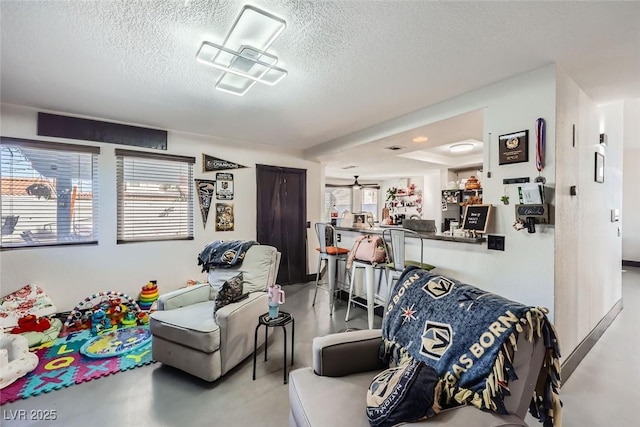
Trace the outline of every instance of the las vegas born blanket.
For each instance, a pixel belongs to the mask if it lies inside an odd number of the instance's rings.
[[[401,364],[413,359],[421,361],[434,368],[438,375],[440,395],[435,397],[441,408],[467,404],[506,415],[503,398],[509,394],[508,381],[518,379],[511,362],[518,334],[524,334],[530,343],[537,338],[543,339],[547,349],[530,408],[530,413],[548,427],[561,425],[561,403],[559,399],[560,377],[559,350],[555,331],[546,316],[547,309],[526,306],[466,284],[410,266],[403,273],[393,291],[383,325],[383,357]]]

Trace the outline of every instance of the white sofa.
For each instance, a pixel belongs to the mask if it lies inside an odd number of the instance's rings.
[[[252,353],[254,348],[254,332],[260,315],[268,311],[268,297],[266,291],[269,284],[275,283],[279,267],[280,255],[276,248],[264,245],[253,245],[247,252],[241,265],[228,269],[220,269],[220,274],[227,278],[233,272],[243,274],[245,292],[250,291],[247,298],[223,307],[217,311],[214,318],[214,300],[216,292],[208,283],[177,290],[160,296],[158,300],[158,310],[150,315],[150,328],[152,335],[152,353],[155,360],[179,369],[210,382],[219,378]],[[264,344],[264,336],[260,334],[258,345]],[[210,280],[215,280],[216,271],[209,275]]]

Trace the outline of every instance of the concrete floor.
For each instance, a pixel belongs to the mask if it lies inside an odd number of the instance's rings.
[[[266,363],[258,357],[257,378],[252,382],[252,357],[246,360],[221,379],[211,384],[157,363],[53,392],[2,405],[1,426],[140,426],[211,426],[276,427],[288,425],[288,386],[283,384],[282,359],[283,344],[281,330],[276,330],[269,343],[269,359]],[[628,268],[623,277],[624,309],[560,391],[564,406],[563,427],[638,426],[637,414],[633,408],[640,399],[640,346],[637,329],[640,324],[640,268]],[[296,321],[295,368],[311,365],[311,342],[313,337],[338,331],[348,327],[366,329],[366,312],[361,309],[352,310],[352,321],[344,323],[346,303],[338,303],[333,317],[328,315],[328,295],[319,291],[316,306],[312,308],[313,284],[286,286],[287,301],[283,309],[292,313]],[[27,419],[35,411],[55,410],[57,419],[53,421],[12,421],[19,410],[26,410]],[[526,420],[531,426],[540,425],[530,417]],[[376,328],[382,320],[376,316]]]

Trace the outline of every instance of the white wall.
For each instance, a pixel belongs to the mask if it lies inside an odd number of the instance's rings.
[[[622,238],[622,260],[640,262],[640,214],[640,169],[640,132],[640,99],[625,101],[624,107],[623,180]]]
[[[600,111],[563,71],[550,65],[466,94],[343,138],[340,142],[354,147],[366,140],[378,139],[454,116],[483,108],[485,140],[483,167],[483,201],[495,205],[488,233],[505,236],[505,251],[490,251],[483,245],[433,241],[425,243],[425,261],[437,266],[439,272],[526,304],[547,307],[558,331],[564,355],[568,356],[621,297],[620,263],[621,259],[621,241],[617,233],[618,223],[610,223],[610,209],[622,206],[621,188],[622,164],[621,144],[614,147],[615,141],[629,140],[623,131],[623,116],[619,105],[603,107]],[[537,225],[537,232],[517,231],[511,226],[515,220],[514,203],[503,205],[500,200],[505,191],[504,178],[529,177],[532,181],[538,174],[535,165],[535,121],[540,117],[546,120],[545,167],[542,174],[546,179],[546,196],[551,208],[552,225]],[[499,135],[529,129],[529,162],[498,166],[497,143]],[[606,149],[606,175],[604,184],[593,183],[594,153],[598,146],[601,117],[611,144]],[[638,105],[634,104],[626,110],[625,122],[638,122]],[[572,148],[572,126],[575,122],[578,135],[578,148]],[[511,200],[517,200],[517,185],[506,188]],[[579,197],[568,196],[570,185],[578,185]],[[309,150],[308,155],[323,152],[331,148],[327,146]],[[451,180],[451,176],[441,172],[442,184]],[[634,186],[632,195],[624,198],[637,198],[638,191]],[[630,241],[639,233],[629,232]],[[630,179],[638,183],[637,173]],[[638,135],[637,127],[633,127],[633,134]],[[638,169],[636,159],[631,167]]]
[[[598,108],[571,79],[563,70],[557,69],[557,126],[556,130],[557,182],[556,197],[555,292],[556,326],[560,335],[563,353],[566,357],[587,335],[621,297],[621,240],[618,234],[619,223],[611,223],[610,218],[611,209],[620,208],[622,201],[621,187],[623,122],[622,104],[615,104]],[[605,183],[594,182],[594,152],[605,153]],[[608,147],[601,147],[598,140],[601,129],[608,135],[609,143]],[[570,186],[577,186],[577,196],[570,196]],[[575,148],[573,144],[573,124],[576,128]]]
[[[441,272],[460,280],[526,304],[549,307],[553,319],[554,299],[554,226],[540,226],[535,234],[513,230],[512,225],[515,215],[513,205],[503,206],[500,200],[504,190],[502,179],[508,177],[537,176],[535,165],[535,123],[538,116],[547,119],[547,152],[548,166],[544,171],[551,188],[555,187],[555,66],[547,66],[412,113],[378,126],[355,133],[340,140],[347,145],[357,145],[363,141],[379,139],[404,131],[468,112],[484,109],[485,148],[483,165],[484,177],[482,184],[484,201],[495,206],[489,232],[506,236],[505,252],[487,250],[486,243],[479,245],[437,241],[425,243],[425,261],[437,266]],[[529,162],[502,166],[498,166],[497,145],[497,136],[525,129],[529,129]],[[436,190],[438,199],[443,185],[451,179],[441,172],[440,184]],[[311,156],[331,148],[323,147],[313,150],[308,150],[307,155]],[[488,170],[492,171],[492,178],[486,178]]]
[[[82,246],[9,250],[0,252],[0,281],[2,294],[6,294],[28,283],[40,284],[50,295],[60,311],[69,310],[78,302],[90,294],[105,290],[121,291],[137,298],[141,287],[151,280],[158,280],[161,293],[182,287],[188,279],[207,280],[197,265],[197,255],[209,241],[220,239],[256,239],[256,188],[255,163],[307,169],[307,219],[313,224],[320,219],[322,191],[320,164],[303,160],[301,153],[276,149],[247,142],[172,131],[168,133],[168,153],[195,157],[194,176],[199,179],[215,179],[215,172],[202,173],[202,153],[243,164],[249,168],[233,170],[235,194],[234,200],[235,232],[215,232],[215,222],[211,213],[204,230],[198,205],[195,200],[195,239],[191,241],[116,244],[116,221],[115,148],[124,146],[41,137],[37,135],[37,110],[29,108],[3,104],[1,108],[2,135],[16,137],[100,146],[99,167],[100,193],[100,241],[98,246]],[[315,233],[308,229],[309,271],[315,272]]]

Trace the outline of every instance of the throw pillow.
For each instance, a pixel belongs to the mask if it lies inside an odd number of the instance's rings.
[[[241,272],[237,269],[230,269],[216,268],[212,268],[209,272],[208,277],[208,281],[213,291],[219,292],[222,287],[226,281],[238,275]]]
[[[438,406],[433,404],[439,400],[436,394],[436,387],[438,380],[436,371],[424,362],[413,359],[411,361],[397,367],[390,368],[377,375],[373,380],[367,393],[367,416],[371,425],[375,427],[385,427],[407,422],[412,422],[434,416],[438,410]]]
[[[241,273],[229,279],[224,283],[219,291],[216,296],[214,302],[214,314],[221,308],[231,303],[236,300],[242,295],[243,291],[243,274]]]

